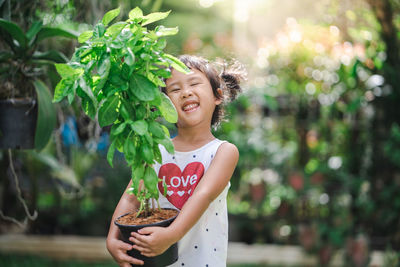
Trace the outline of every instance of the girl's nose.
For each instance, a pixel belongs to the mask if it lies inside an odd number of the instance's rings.
[[[184,87],[182,91],[181,97],[184,98],[188,98],[186,97],[192,96],[192,91],[190,87]]]

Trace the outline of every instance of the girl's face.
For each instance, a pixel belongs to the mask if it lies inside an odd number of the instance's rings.
[[[211,85],[205,74],[198,70],[193,68],[189,74],[182,73],[173,69],[171,78],[166,80],[166,92],[174,105],[178,113],[178,120],[177,124],[179,128],[186,128],[199,125],[210,126],[213,113],[216,105],[219,105],[222,101],[214,96]]]

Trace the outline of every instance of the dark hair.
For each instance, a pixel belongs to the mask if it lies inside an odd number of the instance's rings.
[[[217,128],[224,117],[224,104],[231,101],[235,100],[238,95],[242,90],[239,83],[247,76],[244,67],[237,61],[233,61],[229,64],[226,62],[210,62],[206,59],[198,56],[190,55],[182,55],[178,57],[188,68],[193,69],[193,68],[198,70],[205,74],[211,85],[214,96],[222,101],[221,105],[217,105],[212,115],[211,126]],[[222,95],[218,92],[219,87],[222,91]],[[161,89],[166,93],[166,88]]]

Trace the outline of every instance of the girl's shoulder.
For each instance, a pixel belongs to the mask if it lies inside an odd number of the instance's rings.
[[[216,156],[222,155],[221,156],[221,157],[228,158],[232,158],[234,159],[239,157],[239,151],[237,147],[233,144],[227,141],[223,141],[219,146],[217,152],[216,151]]]

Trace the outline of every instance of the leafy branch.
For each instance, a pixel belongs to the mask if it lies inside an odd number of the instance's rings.
[[[165,36],[177,34],[178,28],[167,28],[161,25],[152,30],[147,29],[146,25],[166,18],[170,12],[157,12],[146,15],[137,7],[129,12],[129,19],[109,25],[120,13],[119,8],[107,12],[99,23],[94,26],[93,30],[84,32],[79,36],[78,40],[82,45],[75,52],[68,64],[56,64],[56,68],[62,79],[57,85],[54,94],[54,102],[58,102],[66,97],[71,105],[76,95],[81,99],[82,107],[86,114],[93,119],[97,118],[101,127],[111,125],[110,138],[111,142],[107,155],[108,162],[112,167],[114,154],[116,149],[124,154],[127,164],[131,167],[132,177],[132,186],[128,192],[135,194],[141,204],[138,214],[144,210],[148,211],[148,198],[158,199],[158,177],[152,166],[156,162],[161,163],[162,159],[159,144],[163,145],[169,153],[174,153],[174,148],[169,135],[168,129],[156,120],[161,117],[171,123],[177,123],[177,113],[171,101],[159,88],[165,86],[164,79],[171,77],[170,67],[185,73],[189,71],[187,67],[175,57],[163,51],[166,45]],[[145,187],[139,188],[142,180]]]

